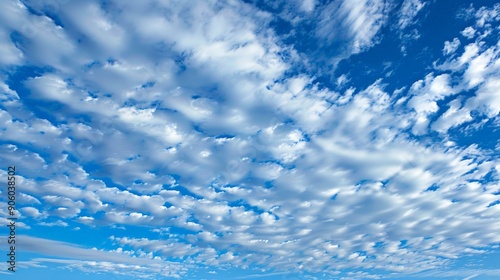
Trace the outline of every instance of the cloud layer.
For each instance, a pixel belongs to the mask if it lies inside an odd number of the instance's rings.
[[[392,273],[399,276],[450,267],[457,258],[494,252],[500,242],[498,137],[500,72],[498,36],[499,6],[465,10],[468,26],[443,41],[439,56],[420,78],[401,88],[393,89],[390,78],[382,75],[365,86],[356,85],[340,72],[329,85],[308,71],[321,68],[306,64],[326,60],[301,50],[300,36],[280,34],[274,25],[277,19],[288,20],[300,28],[307,26],[324,49],[334,45],[342,51],[327,59],[337,62],[372,48],[385,37],[381,31],[395,25],[399,35],[415,25],[419,11],[433,8],[421,1],[405,1],[400,7],[390,1],[367,1],[355,4],[350,1],[332,1],[329,5],[312,1],[268,7],[237,1],[207,1],[194,4],[183,1],[109,1],[54,1],[51,5],[40,1],[4,1],[0,10],[1,162],[20,166],[19,215],[27,232],[21,249],[47,256],[26,261],[27,268],[52,263],[85,271],[117,273],[137,277],[193,277],[192,270],[235,268],[324,273],[324,277],[375,278]],[[78,240],[42,238],[37,232],[56,227],[69,233],[100,231],[96,244],[73,245]],[[6,202],[0,202],[0,216],[6,220]],[[5,182],[7,174],[2,169],[0,177]],[[283,13],[272,12],[283,5]]]

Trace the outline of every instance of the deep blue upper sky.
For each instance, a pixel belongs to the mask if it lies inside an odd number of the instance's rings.
[[[0,274],[16,279],[300,279],[499,279],[500,183],[500,5],[494,1],[359,0],[214,1],[11,1],[0,2],[0,178],[7,182],[7,165],[17,166],[18,272],[10,274],[4,261]],[[7,193],[1,188],[0,219],[7,223]],[[8,248],[4,232],[0,248]]]

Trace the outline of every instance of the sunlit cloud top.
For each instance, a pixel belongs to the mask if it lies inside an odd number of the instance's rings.
[[[23,252],[16,277],[51,275],[52,279],[68,279],[68,270],[76,280],[102,276],[106,279],[412,279],[473,278],[490,280],[500,276],[495,261],[500,257],[500,139],[500,5],[494,1],[390,1],[374,0],[352,1],[160,1],[15,1],[0,1],[0,179],[7,182],[6,165],[18,166],[19,250]],[[1,189],[0,220],[7,223],[6,193]]]

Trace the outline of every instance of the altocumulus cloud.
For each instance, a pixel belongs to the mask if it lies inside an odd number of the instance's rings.
[[[270,4],[256,1],[1,1],[0,6],[0,123],[0,163],[19,166],[19,225],[23,230],[19,250],[29,253],[21,263],[21,270],[55,267],[136,278],[228,279],[261,277],[271,279],[360,279],[398,277],[456,277],[456,265],[465,257],[478,259],[497,253],[500,240],[499,171],[500,56],[499,37],[500,5],[473,6],[466,2],[449,15],[460,28],[441,30],[442,38],[426,28],[426,23],[440,16],[441,3],[421,1],[278,1]],[[499,271],[478,265],[459,270],[461,277],[500,276]],[[0,220],[7,222],[7,206],[2,189]],[[0,181],[7,182],[7,172],[1,169]],[[397,52],[388,54],[382,50],[390,45]],[[412,63],[412,70],[402,69]]]

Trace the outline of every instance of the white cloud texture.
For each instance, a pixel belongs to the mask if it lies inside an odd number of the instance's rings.
[[[474,31],[463,36],[477,38],[462,50],[458,39],[444,43],[444,56],[427,75],[407,85],[406,97],[391,94],[383,78],[366,86],[338,91],[322,86],[307,74],[288,74],[296,62],[286,56],[293,47],[285,45],[269,26],[272,15],[240,1],[210,1],[194,4],[183,1],[112,1],[103,6],[98,1],[63,1],[51,7],[39,2],[1,2],[0,50],[2,67],[31,66],[41,69],[15,86],[5,73],[1,73],[1,161],[24,166],[19,176],[24,207],[19,210],[24,219],[36,219],[35,225],[59,228],[90,227],[135,227],[143,231],[118,231],[107,237],[114,250],[85,249],[64,242],[25,236],[22,249],[51,257],[33,259],[31,265],[54,263],[86,271],[116,272],[132,275],[189,277],[189,270],[207,267],[230,268],[260,267],[265,270],[321,272],[332,278],[343,270],[360,270],[347,275],[353,279],[377,277],[364,271],[372,269],[408,274],[444,267],[463,255],[484,253],[500,242],[500,205],[493,203],[498,200],[500,163],[496,154],[475,144],[457,145],[450,142],[448,131],[463,124],[497,117],[500,111],[498,46],[481,43],[487,30],[499,33],[493,26],[499,21],[492,11],[479,9]],[[373,45],[391,7],[387,1],[334,1],[321,10],[317,35],[329,41],[343,35],[352,47],[351,53],[359,53]],[[416,1],[405,1],[399,23],[403,29],[425,4]],[[302,10],[313,13],[315,1],[305,1]],[[441,138],[430,142],[430,132],[437,131]],[[5,202],[0,202],[2,218],[7,216]],[[2,169],[0,178],[5,183],[7,174]],[[471,97],[461,94],[472,90]],[[350,84],[345,75],[342,84]]]
[[[417,0],[405,0],[402,4],[398,15],[399,19],[398,22],[399,28],[404,29],[414,24],[415,19],[417,15],[427,4],[424,0],[424,2]]]
[[[321,13],[321,20],[318,25],[317,34],[322,38],[328,41],[337,41],[339,37],[350,42],[350,46],[352,49],[352,53],[357,53],[373,45],[376,41],[376,36],[380,29],[387,22],[387,14],[391,7],[387,1],[379,0],[365,0],[357,2],[347,1],[334,1],[325,7]],[[348,31],[345,33],[341,32],[344,28]]]

